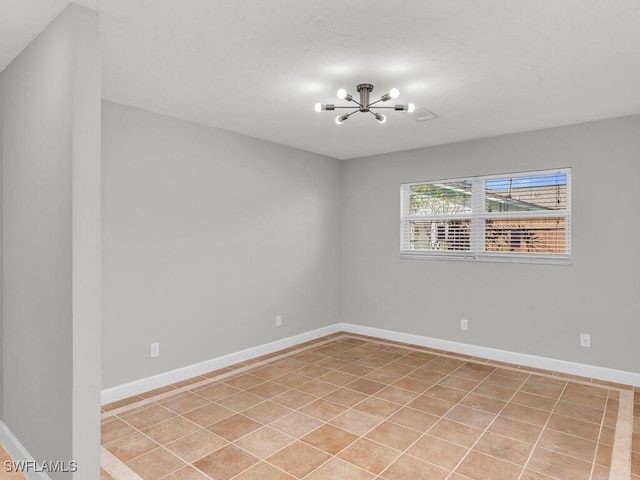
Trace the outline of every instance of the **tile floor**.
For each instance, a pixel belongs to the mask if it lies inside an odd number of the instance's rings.
[[[339,333],[102,407],[102,480],[370,480],[608,480],[617,476],[640,480],[640,393],[627,386],[574,377],[368,337]],[[619,405],[633,405],[631,438],[616,434]]]

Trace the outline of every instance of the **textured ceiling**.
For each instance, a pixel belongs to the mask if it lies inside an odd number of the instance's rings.
[[[640,113],[640,0],[307,0],[75,0],[100,12],[103,41],[103,98],[342,159],[619,116]],[[356,96],[356,83],[374,83],[374,98],[394,87],[401,89],[397,104],[410,102],[436,112],[441,118],[419,123],[405,113],[391,112],[383,126],[370,116],[358,113],[342,125],[336,125],[334,112],[314,113],[314,103],[339,103],[334,92],[342,86]],[[0,0],[0,69],[4,68],[66,4],[66,0]]]

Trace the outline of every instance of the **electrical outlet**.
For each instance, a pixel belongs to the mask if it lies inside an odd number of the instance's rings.
[[[281,315],[277,315],[276,318],[276,327],[278,327],[282,326],[282,317]]]
[[[591,346],[591,341],[590,334],[585,333],[581,333],[580,336],[580,345],[581,347],[590,348]]]
[[[461,330],[467,331],[468,329],[468,320],[466,319],[461,319],[461,324],[460,326]]]
[[[154,358],[159,356],[160,354],[160,350],[159,343],[155,342],[157,343],[152,343],[150,346],[150,358]]]

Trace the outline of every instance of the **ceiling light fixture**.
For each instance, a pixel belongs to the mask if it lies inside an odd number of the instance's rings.
[[[381,96],[381,98],[373,102],[370,102],[370,94],[373,90],[373,84],[362,83],[356,87],[360,95],[359,101],[354,99],[344,88],[337,90],[337,98],[355,103],[359,106],[354,111],[337,116],[335,120],[337,124],[341,124],[357,112],[369,112],[381,123],[385,123],[386,119],[385,115],[372,111],[372,109],[392,109],[395,111],[406,111],[410,113],[415,112],[415,105],[411,103],[405,105],[397,104],[393,106],[373,106],[381,102],[385,102],[391,99],[396,99],[399,95],[399,89],[393,88],[387,93]],[[332,111],[336,109],[350,109],[355,107],[351,105],[340,106],[340,105],[316,103],[314,107],[316,112],[320,112],[324,110]]]

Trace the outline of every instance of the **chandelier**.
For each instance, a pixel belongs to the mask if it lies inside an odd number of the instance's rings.
[[[381,102],[386,102],[399,96],[399,90],[393,87],[389,92],[383,95],[376,101],[370,102],[370,94],[373,90],[373,85],[366,83],[358,84],[356,88],[360,95],[359,101],[353,98],[346,90],[342,88],[338,90],[337,95],[339,99],[358,104],[358,109],[353,105],[340,105],[316,103],[314,108],[316,112],[320,112],[324,110],[331,111],[338,109],[349,109],[356,108],[353,111],[337,116],[335,120],[337,124],[341,124],[357,112],[370,113],[381,123],[385,123],[387,117],[380,113],[372,111],[372,109],[392,109],[395,111],[406,111],[410,113],[414,112],[415,108],[414,104],[410,103],[405,105],[397,104],[393,106],[373,106]]]

